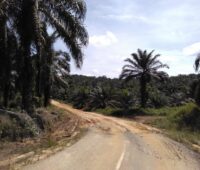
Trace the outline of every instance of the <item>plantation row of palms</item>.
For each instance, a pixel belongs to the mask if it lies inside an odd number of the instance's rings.
[[[30,114],[34,112],[33,104],[34,100],[42,100],[45,106],[48,104],[50,96],[51,86],[53,81],[62,81],[61,77],[70,72],[69,62],[72,57],[73,58],[77,67],[81,67],[83,60],[83,55],[82,48],[88,44],[88,35],[83,24],[86,13],[86,5],[84,1],[74,0],[60,0],[56,1],[52,0],[4,0],[0,2],[0,83],[0,92],[4,107],[7,107],[9,100],[13,98],[19,93],[22,98],[22,108]],[[61,39],[69,49],[66,52],[54,50],[54,44],[57,39]]]

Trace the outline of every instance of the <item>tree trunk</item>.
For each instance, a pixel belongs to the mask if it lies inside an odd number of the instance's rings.
[[[36,81],[36,94],[39,98],[40,97],[42,96],[41,91],[41,84],[40,86],[41,82],[41,76],[40,65],[40,61],[38,60],[40,60],[38,56],[37,57],[37,61],[36,66],[37,70]]]
[[[35,9],[34,10],[35,5],[35,1],[33,0],[23,0],[22,3],[22,9],[20,21],[21,21],[20,25],[21,31],[20,33],[23,51],[22,55],[23,59],[22,74],[22,108],[27,111],[28,114],[33,115],[34,111],[33,102],[33,90],[34,85],[33,81],[34,77],[33,70],[31,52],[31,43],[33,42],[34,38],[34,31],[33,18],[34,18],[33,14]]]
[[[30,47],[29,45],[26,47],[24,47],[24,60],[22,74],[23,81],[22,92],[22,105],[24,110],[27,111],[28,114],[32,115],[34,111],[33,102],[33,73],[32,60],[30,56]]]
[[[148,81],[146,81],[144,76],[143,75],[140,79],[140,88],[141,102],[141,107],[145,108],[146,107],[146,103],[148,99],[148,94],[146,90],[147,82]]]
[[[43,77],[45,81],[44,82],[44,106],[47,107],[49,105],[50,101],[51,94],[52,82],[52,77],[51,68],[53,61],[53,56],[51,54],[53,53],[49,53],[49,56],[46,56],[46,60],[43,74],[45,75]]]
[[[0,21],[1,23],[2,33],[0,37],[1,41],[0,39],[2,48],[1,46],[1,57],[2,65],[0,66],[1,68],[1,74],[3,93],[3,103],[4,107],[7,107],[8,105],[9,94],[10,80],[11,64],[11,60],[9,55],[8,54],[8,34],[6,22],[6,18],[5,17],[1,17]]]

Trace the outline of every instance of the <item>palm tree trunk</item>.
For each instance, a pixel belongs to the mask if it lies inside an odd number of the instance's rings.
[[[1,17],[0,19],[1,25],[2,30],[0,38],[1,40],[1,59],[2,63],[1,68],[1,74],[3,89],[3,103],[4,107],[7,107],[8,105],[9,92],[10,82],[10,78],[11,64],[11,60],[7,50],[8,50],[8,43],[7,32],[6,19],[5,17]]]
[[[140,79],[140,88],[141,102],[141,107],[145,108],[146,107],[147,97],[148,99],[148,94],[146,90],[147,84],[147,83],[144,77],[142,76]]]
[[[49,81],[44,90],[44,107],[47,107],[49,105],[50,101],[51,88],[51,84],[50,86]]]
[[[32,61],[30,55],[30,47],[31,46],[28,45],[24,46],[24,55],[23,53],[24,60],[22,74],[23,79],[22,94],[22,105],[24,110],[27,111],[28,114],[32,115],[34,111],[33,102],[33,74]]]
[[[44,93],[44,106],[47,107],[49,105],[50,101],[51,93],[52,83],[52,79],[51,68],[53,61],[53,54],[51,53],[49,53],[49,56],[46,56],[46,60],[44,70],[44,76],[42,77],[45,77],[45,81],[44,84],[45,82]]]
[[[7,32],[7,28],[5,27],[5,51],[4,53],[6,57],[5,66],[5,80],[4,95],[4,106],[6,107],[8,106],[8,102],[10,90],[10,86],[11,70],[11,57],[8,53],[8,43]]]
[[[39,98],[40,97],[42,96],[41,89],[41,66],[40,57],[37,57],[37,62],[36,66],[37,68],[36,83],[36,94]]]
[[[31,54],[31,42],[33,41],[34,37],[32,36],[33,34],[33,20],[33,14],[35,2],[34,0],[23,0],[22,3],[22,9],[20,21],[20,30],[22,46],[22,55],[23,59],[22,64],[23,62],[22,71],[22,107],[27,113],[31,115],[34,113],[33,100],[33,86],[34,88],[33,77],[34,77],[33,70]]]

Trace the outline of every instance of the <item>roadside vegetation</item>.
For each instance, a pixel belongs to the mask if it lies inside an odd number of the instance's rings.
[[[73,60],[77,68],[81,68],[83,61],[83,47],[87,46],[88,42],[88,35],[86,30],[84,27],[84,21],[86,14],[86,5],[84,1],[73,0],[65,1],[61,0],[57,1],[50,1],[46,0],[42,1],[36,0],[13,0],[9,1],[0,1],[0,115],[2,118],[0,125],[0,139],[8,137],[17,138],[38,136],[43,131],[45,118],[40,115],[38,108],[42,107],[46,107],[50,104],[50,100],[52,95],[52,85],[63,86],[67,84],[62,78],[70,73],[70,61]],[[67,49],[64,51],[53,48],[57,40],[61,40]]]
[[[196,145],[200,146],[200,109],[196,104],[192,103],[188,103],[188,104],[178,107],[170,108],[166,108],[154,110],[149,109],[147,112],[151,113],[154,115],[162,115],[162,116],[152,121],[147,122],[152,125],[162,129],[163,130],[171,137],[176,140],[180,142],[183,142],[190,145]],[[200,151],[199,148],[198,146],[198,151]]]
[[[40,159],[41,155],[43,157],[58,151],[58,149],[60,150],[64,147],[69,146],[76,142],[84,133],[84,130],[81,124],[80,118],[63,110],[53,106],[50,106],[46,108],[38,108],[37,111],[43,119],[43,126],[42,133],[36,136],[32,134],[32,129],[25,127],[18,121],[14,118],[12,119],[8,116],[4,115],[0,115],[0,138],[1,136],[0,145],[1,150],[0,155],[0,169],[4,170],[5,169],[9,169],[8,166],[13,165],[18,162],[12,161],[19,156],[19,162],[26,160],[26,161],[33,162]],[[27,126],[29,125],[27,122]]]

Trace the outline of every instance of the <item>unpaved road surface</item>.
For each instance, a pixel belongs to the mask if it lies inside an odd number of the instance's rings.
[[[52,104],[57,106],[81,117],[90,124],[89,130],[85,136],[75,144],[69,148],[67,148],[46,159],[40,161],[34,164],[24,167],[23,170],[200,170],[200,158],[198,154],[190,150],[184,146],[160,134],[158,130],[139,123],[104,116],[94,113],[89,113],[74,109],[67,105],[52,101]]]

